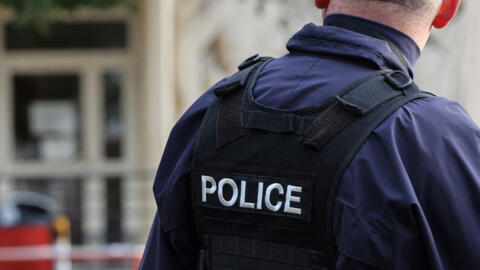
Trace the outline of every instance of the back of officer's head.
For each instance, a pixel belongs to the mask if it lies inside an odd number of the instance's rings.
[[[358,16],[373,20],[393,27],[404,32],[414,39],[422,50],[430,34],[432,27],[439,28],[444,28],[454,17],[462,0],[315,0],[315,3],[318,8],[323,10],[323,17],[335,13],[340,13]]]
[[[439,11],[442,3],[460,1],[458,0],[316,0],[316,3],[319,8],[322,6],[327,8],[325,8],[326,13],[333,13],[337,12],[350,14],[370,18],[382,22],[382,21],[393,22],[397,25],[399,24],[414,26],[421,26],[430,27],[432,22],[435,18]]]
[[[441,0],[367,0],[365,1],[376,2],[392,3],[411,10],[417,10],[432,7],[436,7],[440,5],[441,4]]]
[[[386,13],[395,12],[395,14],[389,14],[392,15],[407,15],[406,18],[419,15],[428,16],[433,16],[438,10],[442,4],[442,0],[332,0],[332,1],[344,6],[349,6],[353,8],[362,9],[368,9],[374,12],[376,8],[378,8]]]
[[[386,4],[396,5],[399,11],[403,11],[408,12],[412,15],[427,15],[434,14],[439,9],[442,2],[441,0],[359,0],[356,2],[360,2],[364,1],[369,2],[373,2],[379,4],[383,3]]]

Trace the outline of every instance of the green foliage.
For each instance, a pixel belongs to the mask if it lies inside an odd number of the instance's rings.
[[[120,5],[125,6],[131,9],[134,9],[134,0],[0,0],[0,5],[8,7],[14,10],[16,14],[16,21],[20,26],[27,27],[32,27],[42,33],[48,32],[48,27],[50,23],[58,19],[62,13],[75,10],[81,8],[86,8],[105,9]]]

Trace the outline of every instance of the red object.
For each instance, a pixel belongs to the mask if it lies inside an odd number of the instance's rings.
[[[53,239],[51,228],[47,225],[26,225],[24,226],[19,226],[7,228],[0,228],[0,248],[13,248],[32,247],[44,245],[52,245]],[[0,269],[5,270],[22,270],[26,269],[43,270],[52,270],[54,265],[52,259],[33,260],[27,261],[28,260],[16,261],[8,261],[0,260]],[[31,256],[36,254],[24,254],[27,256]]]
[[[442,5],[434,21],[433,22],[433,26],[436,28],[440,28],[438,29],[445,27],[453,18],[457,12],[460,4],[462,0],[443,0]]]
[[[142,257],[143,256],[136,256],[138,257],[133,257],[132,260],[132,270],[137,270],[139,269]]]
[[[329,4],[330,0],[315,0],[315,6],[316,4],[317,8],[322,9],[326,8]]]

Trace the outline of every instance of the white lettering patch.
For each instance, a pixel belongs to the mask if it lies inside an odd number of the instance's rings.
[[[193,178],[199,180],[195,182],[195,192],[197,192],[197,202],[202,206],[207,207],[218,208],[231,211],[238,211],[298,218],[305,219],[310,219],[311,206],[312,202],[312,183],[306,181],[296,180],[276,179],[268,177],[237,175],[226,175],[214,173],[200,173]]]

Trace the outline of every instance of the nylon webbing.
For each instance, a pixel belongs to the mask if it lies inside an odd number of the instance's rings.
[[[224,85],[214,90],[214,93],[221,99],[218,117],[217,132],[217,139],[216,143],[218,148],[219,148],[237,139],[243,135],[242,122],[242,117],[241,115],[243,99],[245,94],[245,87],[252,72],[257,66],[258,64],[244,69],[231,76]]]
[[[337,99],[344,108],[349,111],[360,116],[365,115],[375,109],[380,104],[395,97],[403,94],[403,89],[399,89],[393,86],[384,79],[391,73],[386,73],[373,78],[374,79],[369,80],[345,94],[337,97]]]
[[[390,71],[379,73],[375,76],[363,82],[354,88],[347,92],[337,96],[337,101],[318,117],[307,130],[304,136],[304,144],[312,146],[320,150],[337,136],[341,132],[362,116],[366,115],[374,110],[381,104],[406,93],[402,87],[409,87],[401,78],[395,81],[391,80],[392,74],[397,75],[397,71]],[[404,74],[405,80],[410,81],[408,75]]]
[[[244,111],[243,116],[244,122],[242,123],[244,128],[263,130],[278,133],[288,133],[290,132],[294,134],[300,135],[304,134],[305,130],[316,118],[311,118],[301,117],[297,115],[293,114],[281,114],[273,115],[266,112],[260,111]]]
[[[411,101],[418,99],[434,96],[433,94],[426,92],[421,92],[415,84],[413,84],[405,90],[408,94],[405,96],[399,96],[388,101],[382,104],[369,114],[349,126],[339,137],[339,139],[331,143],[325,151],[326,155],[330,157],[334,160],[340,160],[336,167],[335,174],[332,175],[333,179],[327,201],[328,203],[326,217],[331,217],[332,215],[334,198],[341,178],[343,174],[355,155],[373,131],[394,112],[399,108]],[[332,223],[327,223],[326,237],[330,237],[330,251],[328,252],[331,260],[335,262],[336,258],[334,247],[333,232]]]
[[[243,135],[243,130],[241,126],[242,120],[241,115],[241,111],[243,99],[245,91],[243,90],[241,91],[237,91],[230,95],[222,97],[221,104],[219,110],[218,116],[217,131],[217,138],[216,143],[218,148],[219,148],[239,138]]]
[[[223,269],[228,265],[233,258],[236,262],[236,267],[231,269],[252,269],[252,265],[255,264],[255,269],[272,269],[264,267],[272,267],[272,263],[277,265],[276,270],[301,270],[322,269],[327,266],[327,257],[322,253],[313,251],[306,249],[284,245],[276,243],[230,236],[221,236],[209,235],[209,250],[212,256],[212,261],[209,263],[212,270]]]
[[[236,73],[229,77],[222,85],[218,87],[213,90],[214,94],[218,97],[222,97],[227,96],[236,92],[241,89],[246,85],[249,78],[253,69],[255,68],[255,65],[251,65],[251,66],[244,67],[246,68],[240,70]]]
[[[308,129],[305,134],[304,138],[304,144],[315,147],[319,150],[337,136],[337,134],[344,130],[347,126],[351,124],[358,119],[358,116],[350,112],[346,111],[340,103],[336,102],[319,117],[312,124]]]
[[[247,86],[253,73],[262,66],[267,63],[270,58],[263,58],[256,63],[250,66],[246,67],[230,77],[223,86],[214,89],[214,93],[220,98],[220,106],[218,114],[218,120],[216,130],[217,134],[216,145],[218,149],[229,143],[243,136],[242,119],[242,106]]]

